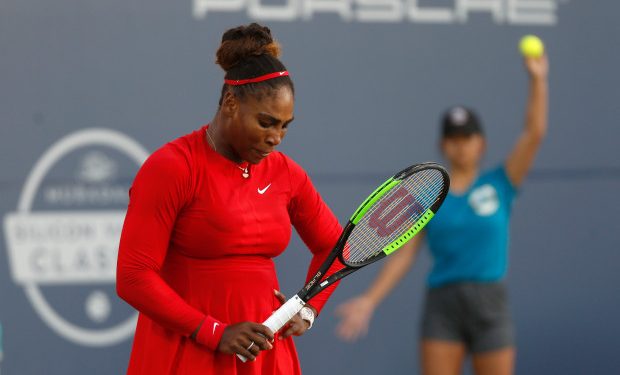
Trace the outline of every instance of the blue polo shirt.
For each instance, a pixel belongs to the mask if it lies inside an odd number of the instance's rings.
[[[450,192],[436,215],[426,226],[426,236],[434,262],[428,278],[429,287],[435,287],[455,282],[468,281],[499,281],[506,275],[507,267],[509,232],[509,221],[512,204],[516,191],[506,174],[505,168],[501,166],[481,174],[466,192],[457,195]]]

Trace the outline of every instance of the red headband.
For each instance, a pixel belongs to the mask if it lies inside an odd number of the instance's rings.
[[[224,81],[226,84],[235,86],[247,84],[260,82],[279,77],[289,76],[289,71],[279,71],[281,72],[276,72],[257,77],[248,79],[236,80],[229,80],[225,79]]]

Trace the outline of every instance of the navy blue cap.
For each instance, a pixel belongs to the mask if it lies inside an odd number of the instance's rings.
[[[483,131],[481,123],[478,117],[474,111],[468,108],[461,106],[456,106],[448,109],[443,116],[441,133],[442,137],[448,137],[462,135],[483,134]]]

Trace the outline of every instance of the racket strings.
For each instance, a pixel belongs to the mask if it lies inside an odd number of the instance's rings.
[[[442,179],[433,178],[429,173],[419,172],[420,176],[403,181],[395,191],[387,194],[373,206],[357,226],[349,239],[349,250],[346,259],[348,263],[357,263],[362,262],[382,251],[384,247],[396,240],[417,222],[428,208],[432,206],[441,193],[443,184]],[[403,195],[403,187],[410,195]],[[412,203],[411,197],[417,197]],[[407,198],[410,202],[402,202]],[[382,212],[376,212],[379,208]],[[415,209],[411,209],[415,204]]]
[[[425,169],[409,176],[403,180],[395,187],[378,200],[373,205],[358,223],[349,238],[347,251],[343,255],[344,259],[350,264],[361,263],[380,253],[384,248],[408,231],[440,197],[444,189],[444,177],[440,171],[433,169]]]

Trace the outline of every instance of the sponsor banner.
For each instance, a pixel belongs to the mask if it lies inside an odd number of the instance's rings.
[[[308,21],[325,14],[335,15],[344,22],[387,23],[407,22],[433,24],[466,24],[474,14],[487,13],[494,23],[500,25],[529,25],[552,26],[558,24],[558,4],[563,0],[455,0],[442,3],[442,6],[432,5],[432,1],[406,0],[279,0],[275,1],[261,0],[193,0],[193,16],[197,19],[204,19],[222,12],[243,12],[251,19],[259,21],[272,21],[291,22],[301,20]]]
[[[117,344],[131,337],[135,328],[137,313],[116,297],[114,284],[119,240],[128,201],[128,190],[134,174],[149,154],[144,148],[126,135],[109,129],[93,128],[78,131],[60,139],[41,156],[31,171],[23,187],[16,211],[5,214],[3,225],[11,274],[14,282],[22,288],[40,318],[58,335],[76,344],[86,346],[108,346]],[[69,304],[65,296],[71,296]]]
[[[125,212],[110,211],[112,212],[87,212],[83,213],[63,212],[28,213],[12,213],[5,217],[5,231],[8,245],[10,263],[14,281],[18,284],[36,283],[41,284],[88,283],[114,282],[115,278],[117,248]]]

